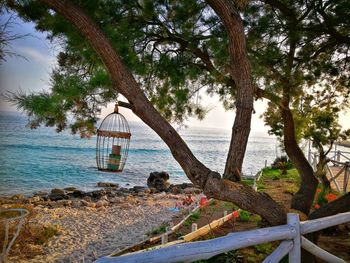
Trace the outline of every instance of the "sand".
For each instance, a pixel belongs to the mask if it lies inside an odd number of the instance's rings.
[[[150,231],[164,222],[169,222],[177,213],[169,210],[169,208],[174,207],[175,203],[184,198],[184,195],[177,195],[161,193],[141,197],[135,196],[126,197],[119,202],[115,203],[111,203],[107,206],[98,208],[84,207],[73,208],[69,207],[48,208],[40,205],[35,207],[37,214],[32,223],[58,225],[60,230],[58,235],[51,238],[48,243],[44,245],[44,254],[31,259],[20,259],[16,257],[11,257],[9,262],[32,262],[38,263],[43,262],[47,263],[54,262],[92,262],[98,258],[140,242],[145,238],[146,233]]]

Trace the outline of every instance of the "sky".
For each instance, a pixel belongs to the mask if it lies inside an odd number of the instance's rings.
[[[10,47],[7,49],[26,58],[16,57],[11,57],[7,56],[0,66],[0,92],[2,94],[8,91],[14,92],[20,90],[28,92],[36,92],[50,89],[50,73],[52,69],[56,64],[56,55],[59,51],[59,46],[51,43],[47,40],[45,34],[36,31],[33,23],[24,22],[20,18],[14,17],[14,23],[10,29],[12,34],[30,34],[30,35],[12,42]],[[213,127],[225,129],[231,129],[235,115],[233,111],[225,111],[217,96],[210,97],[205,94],[201,94],[201,103],[206,107],[210,109],[204,120],[200,121],[194,118],[189,119],[185,124],[190,127]],[[264,126],[263,120],[260,117],[266,108],[268,102],[260,100],[254,103],[255,114],[252,119],[252,132],[260,132],[267,133],[268,127]],[[12,105],[0,98],[0,111],[16,111],[16,107]],[[130,121],[142,121],[128,109],[120,109],[121,113]],[[350,128],[350,112],[341,116],[340,121],[344,128]],[[109,113],[113,111],[113,103],[107,106],[109,107],[103,109],[101,116],[102,118]],[[10,16],[7,14],[0,15],[0,25],[4,24]]]

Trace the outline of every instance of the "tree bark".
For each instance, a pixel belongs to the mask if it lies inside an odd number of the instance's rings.
[[[246,41],[244,31],[243,23],[239,13],[234,7],[230,1],[226,0],[207,0],[208,3],[214,10],[221,19],[229,37],[228,49],[230,56],[230,63],[228,67],[228,71],[231,75],[237,89],[236,100],[236,114],[234,123],[232,129],[231,140],[224,173],[224,178],[233,181],[240,181],[243,161],[251,128],[251,119],[253,110],[254,86],[252,82],[251,68],[246,51]]]
[[[284,144],[286,152],[298,171],[301,177],[301,183],[298,192],[294,196],[292,200],[291,208],[298,210],[308,215],[313,202],[317,187],[318,181],[315,176],[312,168],[298,144],[295,137],[295,129],[293,116],[291,111],[287,105],[280,108],[282,115],[284,126]]]
[[[195,184],[201,187],[206,194],[211,197],[232,202],[238,205],[243,209],[251,211],[260,215],[271,225],[276,225],[286,223],[286,213],[283,207],[279,205],[266,194],[254,192],[249,186],[245,186],[222,179],[218,173],[212,171],[200,162],[196,158],[174,128],[159,114],[146,97],[131,73],[124,65],[120,57],[114,49],[110,42],[93,20],[86,15],[83,10],[68,0],[64,1],[54,0],[41,0],[41,2],[47,5],[71,22],[89,42],[104,63],[110,76],[112,81],[118,90],[130,103],[134,113],[139,117],[160,136],[163,141],[167,144],[171,151],[173,156],[183,169],[189,179]]]

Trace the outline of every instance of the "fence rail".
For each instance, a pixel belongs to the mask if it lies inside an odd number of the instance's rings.
[[[327,172],[330,178],[329,182],[333,182],[338,192],[348,192],[348,186],[350,178],[350,152],[342,151],[330,151],[327,159],[328,161],[326,165]],[[309,162],[312,166],[315,171],[317,168],[317,164],[319,159],[319,155],[317,152],[313,152],[309,149],[308,158]],[[343,177],[343,183],[341,186],[338,181],[340,177]],[[332,167],[337,167],[340,169],[335,169]]]
[[[140,262],[158,263],[165,262],[191,262],[197,260],[201,260],[208,259],[216,255],[233,250],[268,242],[283,240],[273,253],[266,258],[264,262],[277,262],[289,253],[289,262],[294,263],[299,263],[301,256],[301,247],[318,257],[329,262],[345,262],[345,261],[329,253],[303,237],[302,235],[313,232],[332,226],[348,222],[350,222],[350,212],[319,219],[300,222],[298,214],[291,213],[287,215],[287,224],[279,226],[259,229],[242,232],[231,233],[226,236],[204,241],[193,242],[180,244],[153,250],[152,249],[128,254],[117,257],[111,257],[109,256],[98,259],[95,263],[117,263]]]

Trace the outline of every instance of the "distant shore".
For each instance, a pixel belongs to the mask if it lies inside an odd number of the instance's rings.
[[[53,236],[46,244],[26,244],[26,248],[14,247],[10,258],[10,262],[65,262],[91,262],[98,258],[142,241],[147,233],[164,222],[168,222],[182,211],[187,212],[188,207],[183,210],[173,210],[176,204],[183,201],[190,194],[195,201],[199,200],[201,190],[190,184],[171,185],[166,192],[160,192],[139,185],[129,189],[125,188],[119,188],[117,184],[101,182],[96,190],[87,192],[72,187],[64,189],[53,189],[49,192],[39,192],[30,197],[25,197],[20,194],[0,198],[0,208],[31,206],[34,215],[27,224],[46,227],[53,226],[59,228],[58,235]],[[36,251],[36,253],[25,252],[29,250]]]

